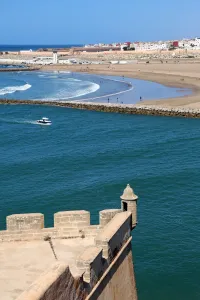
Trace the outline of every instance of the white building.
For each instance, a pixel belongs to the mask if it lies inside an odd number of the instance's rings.
[[[57,64],[58,62],[58,60],[57,51],[53,51],[53,64]]]
[[[137,43],[135,44],[135,48],[136,50],[145,51],[150,51],[163,50],[167,50],[168,48],[168,43],[164,42],[148,42],[144,43]]]

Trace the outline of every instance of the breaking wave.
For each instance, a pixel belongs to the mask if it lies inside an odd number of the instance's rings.
[[[25,85],[17,86],[10,86],[0,89],[0,95],[3,95],[10,94],[14,93],[18,91],[24,91],[32,87],[31,86],[31,85],[27,83]]]
[[[75,98],[86,95],[92,93],[96,92],[100,87],[98,84],[90,82],[83,82],[80,80],[72,79],[72,81],[80,81],[81,84],[79,86],[72,84],[70,87],[70,79],[68,82],[68,90],[64,89],[63,89],[59,91],[53,95],[49,97],[49,96],[41,100],[45,100],[51,101],[60,100],[66,100]]]

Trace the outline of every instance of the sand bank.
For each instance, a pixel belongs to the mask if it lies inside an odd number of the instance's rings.
[[[41,68],[44,70],[58,70],[62,71],[66,70],[74,72],[84,72],[96,74],[118,76],[122,76],[126,77],[146,80],[156,82],[168,86],[180,88],[189,88],[193,91],[192,95],[186,96],[167,99],[163,99],[151,100],[145,101],[145,99],[137,105],[142,104],[146,106],[155,106],[171,108],[177,108],[198,109],[200,108],[200,66],[198,63],[188,62],[190,61],[184,62],[180,61],[179,63],[172,62],[164,63],[150,63],[148,64],[144,63],[120,65],[94,65],[82,66],[78,65],[66,66],[45,66]]]
[[[112,112],[134,114],[152,115],[173,116],[200,118],[200,69],[198,63],[181,61],[176,63],[171,61],[167,63],[150,63],[148,64],[144,63],[120,65],[72,65],[68,66],[64,65],[45,66],[40,69],[43,70],[50,70],[63,71],[82,72],[96,74],[118,76],[134,78],[156,82],[167,86],[171,86],[179,88],[189,88],[193,91],[192,95],[167,99],[161,99],[144,101],[145,99],[135,105],[131,104],[95,103],[91,102],[71,101],[56,101],[56,102],[25,100],[13,100],[1,99],[0,104],[30,104],[59,106],[82,109],[92,110],[106,112]]]

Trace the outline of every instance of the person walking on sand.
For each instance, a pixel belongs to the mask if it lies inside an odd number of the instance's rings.
[[[140,101],[142,101],[142,97],[140,95]]]
[[[109,97],[108,99],[108,104],[109,102]]]

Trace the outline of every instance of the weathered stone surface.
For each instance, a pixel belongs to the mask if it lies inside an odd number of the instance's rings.
[[[65,228],[63,227],[70,228],[74,228],[79,227],[77,228],[82,228],[86,227],[90,225],[90,213],[87,211],[82,210],[80,211],[71,211],[59,212],[55,214],[54,215],[54,224],[55,228]]]
[[[127,241],[131,234],[131,216],[132,216],[130,212],[122,212],[118,214],[102,229],[102,231],[97,236],[95,240],[96,244],[98,247],[102,247],[103,251],[103,257],[106,258],[109,263],[111,262],[113,258],[119,251],[123,244]]]
[[[80,270],[84,272],[83,276],[84,280],[85,281],[90,284],[90,287],[92,287],[97,283],[103,272],[104,268],[104,263],[102,255],[102,249],[98,247],[94,246],[90,247],[88,247],[77,259],[77,263],[76,261],[77,266]]]
[[[99,215],[99,219],[100,225],[104,227],[106,224],[110,222],[110,220],[118,213],[123,211],[120,209],[106,209],[108,210],[104,210],[100,211]]]
[[[85,288],[84,290],[84,286],[82,278],[74,278],[71,273],[68,267],[52,284],[44,294],[39,300],[83,300],[86,298],[87,294]]]
[[[137,296],[132,262],[131,247],[131,242],[132,215],[136,211],[136,207],[131,207],[132,204],[136,205],[136,201],[132,201],[126,200],[130,202],[130,211],[122,211],[122,209],[113,209],[105,210],[100,212],[100,225],[90,225],[90,213],[86,211],[69,211],[59,212],[54,215],[55,226],[51,228],[44,228],[44,216],[41,214],[32,214],[12,215],[7,217],[7,230],[0,231],[0,281],[2,290],[1,295],[4,300],[15,299],[18,295],[18,300],[74,300],[93,299],[108,300],[106,299],[127,300],[136,300]],[[58,262],[52,267],[49,267],[56,261]],[[122,280],[124,284],[120,287]],[[9,284],[12,279],[12,285]],[[127,295],[125,299],[123,295]]]
[[[34,230],[39,230],[43,228],[44,228],[44,215],[40,213],[32,213],[30,214],[19,214],[11,215],[6,218],[7,230],[11,231],[15,231]]]
[[[98,282],[98,285],[96,285],[86,299],[87,300],[119,300],[123,299],[126,300],[137,300],[137,293],[135,277],[133,264],[131,242],[131,237],[129,239],[112,262],[108,267],[102,277]]]

